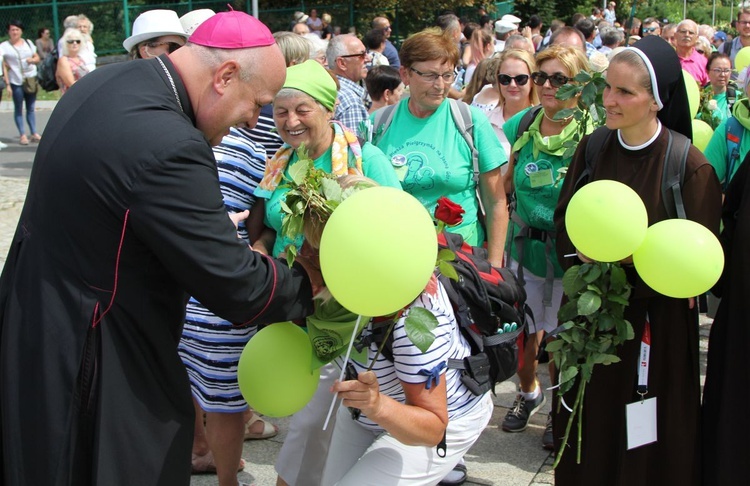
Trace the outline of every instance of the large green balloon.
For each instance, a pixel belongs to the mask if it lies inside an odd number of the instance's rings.
[[[633,256],[635,268],[645,283],[658,292],[669,297],[682,298],[695,297],[708,291],[720,278],[724,264],[724,257],[721,245],[713,233],[699,223],[683,219],[669,219],[655,224],[648,229],[644,242],[636,251]]]
[[[319,369],[311,370],[312,346],[307,335],[301,328],[290,322],[283,322],[267,326],[252,337],[243,350],[238,366],[238,380],[241,393],[249,405],[259,413],[272,417],[282,417],[291,415],[300,410],[309,402],[317,388],[320,376]]]
[[[584,255],[596,261],[607,262],[619,261],[631,255],[642,244],[648,225],[648,216],[644,205],[638,194],[625,184],[612,180],[598,180],[585,185],[574,194],[566,210],[565,221],[567,233],[575,247]]]
[[[422,204],[409,194],[397,189],[386,187],[373,187],[358,192],[346,199],[331,215],[322,234],[320,249],[320,260],[323,277],[329,290],[339,303],[352,312],[366,316],[376,316],[390,314],[408,305],[422,292],[434,270],[437,254],[437,238],[432,218]]]
[[[705,121],[694,119],[692,121],[693,143],[702,153],[707,146],[713,134],[713,129]]]
[[[691,119],[696,117],[700,104],[700,90],[697,82],[693,76],[683,69],[682,71],[684,80],[686,86],[689,106],[689,110]]]
[[[740,72],[746,68],[750,63],[750,47],[744,47],[738,51],[736,55],[734,64],[735,68],[735,71]]]

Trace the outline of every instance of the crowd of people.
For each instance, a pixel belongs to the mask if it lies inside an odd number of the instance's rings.
[[[63,94],[41,138],[34,123],[34,91],[27,87],[40,62],[55,50],[49,29],[40,29],[36,44],[23,38],[23,23],[12,21],[1,47],[4,80],[13,99],[20,143],[39,142],[26,202],[0,282],[0,473],[9,484],[42,483],[65,476],[70,484],[187,484],[191,473],[216,473],[220,486],[237,486],[244,440],[274,437],[279,429],[249,408],[238,387],[236,372],[242,350],[261,325],[292,319],[311,330],[330,325],[357,326],[357,316],[327,297],[317,258],[320,227],[291,240],[282,224],[290,169],[303,162],[336,177],[344,190],[386,185],[412,194],[431,214],[443,196],[464,208],[463,220],[447,228],[473,246],[486,246],[491,264],[510,267],[524,287],[533,316],[523,345],[518,395],[498,427],[509,433],[522,433],[547,400],[537,376],[541,348],[556,334],[565,268],[590,260],[576,249],[565,230],[565,210],[585,172],[588,181],[612,179],[630,186],[644,200],[650,225],[671,217],[659,182],[674,139],[693,138],[684,69],[714,100],[709,115],[719,124],[704,153],[692,146],[687,154],[681,190],[685,215],[723,238],[728,269],[714,291],[723,297],[712,330],[705,390],[701,404],[697,299],[674,299],[655,292],[635,273],[630,256],[621,262],[634,289],[626,313],[637,337],[621,346],[618,363],[598,368],[586,391],[582,462],[566,453],[555,472],[556,484],[741,484],[740,459],[750,450],[735,431],[749,425],[734,392],[748,383],[731,358],[745,340],[741,302],[747,298],[745,198],[750,172],[742,162],[750,148],[750,104],[745,96],[750,77],[733,69],[738,50],[750,43],[750,9],[738,11],[736,39],[685,18],[674,26],[654,18],[617,20],[616,3],[575,16],[569,26],[556,19],[546,31],[538,15],[525,21],[512,15],[466,22],[450,12],[437,17],[436,27],[412,34],[396,50],[388,17],[376,16],[362,37],[333,28],[330,14],[295,12],[288,31],[272,33],[261,22],[241,12],[149,10],[139,15],[123,45],[131,60],[97,71],[90,19],[71,15],[58,45],[57,81]],[[447,363],[471,354],[442,284],[434,277],[408,308],[424,308],[437,318],[433,344],[423,353],[410,341],[401,315],[393,318],[393,349],[389,356],[367,341],[344,382],[336,379],[346,364],[340,356],[324,356],[319,387],[309,404],[293,416],[275,466],[278,485],[463,484],[469,473],[463,459],[493,416],[490,392],[475,393]],[[642,337],[650,332],[649,396],[656,396],[656,442],[628,450],[625,406],[641,399],[636,388]],[[605,126],[595,129],[592,119],[563,115],[577,106],[577,98],[559,99],[558,92],[584,70],[605,72]],[[559,451],[568,420],[567,408],[555,406],[548,417],[541,446]],[[327,430],[322,429],[333,393],[344,399]],[[291,268],[284,258],[291,245],[297,253]],[[25,134],[21,109],[25,101],[29,135]],[[588,145],[604,140],[590,160]]]

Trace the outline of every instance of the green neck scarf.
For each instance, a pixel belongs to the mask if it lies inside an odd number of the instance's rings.
[[[551,136],[543,136],[540,132],[540,128],[544,114],[543,108],[529,127],[527,131],[522,134],[513,145],[512,152],[518,152],[530,141],[532,141],[532,151],[534,158],[538,157],[540,151],[553,156],[561,157],[567,149],[563,145],[566,141],[571,140],[578,129],[578,120],[572,119],[568,125],[564,127],[560,134]]]
[[[745,129],[750,129],[750,109],[748,106],[749,100],[746,98],[735,103],[732,111],[734,116],[740,123]]]
[[[312,369],[316,369],[330,362],[337,357],[345,353],[351,339],[358,316],[344,308],[335,299],[331,299],[327,302],[315,301],[315,314],[306,318],[309,337],[313,346]],[[365,348],[360,354],[353,348],[352,355],[357,362],[365,362],[367,350]],[[362,316],[356,333],[359,334],[369,324],[370,318]]]

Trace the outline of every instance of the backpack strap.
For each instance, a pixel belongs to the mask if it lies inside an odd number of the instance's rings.
[[[574,189],[577,191],[581,187],[587,183],[595,166],[596,157],[602,150],[605,144],[612,134],[613,130],[608,129],[605,125],[593,131],[589,136],[585,150],[585,164],[584,169],[579,176],[574,185]]]
[[[668,143],[663,166],[662,183],[662,195],[669,217],[672,218],[677,217],[681,219],[686,219],[686,215],[681,190],[681,186],[684,180],[685,167],[688,154],[691,143],[690,139],[679,133],[668,129]]]
[[[469,105],[461,101],[459,101],[448,97],[452,117],[457,128],[469,147],[471,153],[473,168],[473,182],[478,185],[479,175],[479,154],[473,142],[473,132],[474,124]]]
[[[722,184],[723,191],[726,192],[732,173],[740,156],[739,150],[740,148],[740,143],[744,132],[744,128],[735,117],[728,118],[725,126],[726,132],[726,174],[724,182]]]
[[[373,136],[375,135],[382,136],[386,132],[390,125],[394,116],[395,108],[399,105],[397,104],[389,105],[376,111],[375,110],[373,122]]]
[[[522,116],[520,121],[516,133],[516,139],[521,134],[527,131],[536,118],[542,108],[542,105],[536,105],[530,109]]]
[[[726,95],[727,107],[731,115],[732,109],[736,101],[737,97],[736,90],[734,86],[733,87],[731,83],[727,85]]]

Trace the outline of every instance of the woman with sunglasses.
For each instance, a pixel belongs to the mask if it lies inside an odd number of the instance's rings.
[[[573,433],[567,444],[572,447],[563,456],[555,472],[556,485],[643,485],[676,484],[688,486],[701,484],[701,445],[703,433],[700,429],[700,381],[698,309],[693,298],[671,298],[653,291],[635,272],[630,256],[621,262],[632,289],[624,316],[632,325],[635,338],[622,343],[617,352],[618,362],[596,368],[585,392],[582,422],[581,463],[576,462],[575,447],[579,445]],[[579,178],[586,167],[591,167],[587,181],[614,180],[627,185],[639,195],[646,208],[650,225],[665,220],[675,208],[674,201],[665,201],[662,195],[662,177],[666,155],[672,142],[693,135],[686,90],[676,51],[660,37],[648,36],[612,58],[606,76],[603,104],[607,114],[606,127],[598,128],[596,136],[603,137],[601,147],[588,163],[585,154],[593,135],[582,140],[566,175],[555,214],[558,256],[566,267],[589,260],[579,253],[579,258],[566,256],[577,252],[567,233],[564,212],[580,184]],[[697,222],[718,234],[721,203],[720,185],[712,167],[694,146],[689,146],[680,190],[687,219]],[[643,403],[638,384],[647,386],[646,399],[654,398],[655,412],[649,417],[654,425],[649,430],[656,434],[656,442],[629,449],[628,438],[634,425],[626,416],[627,405]],[[570,412],[563,408],[553,408],[555,446],[560,447]],[[642,360],[642,338],[650,327],[650,354]],[[738,381],[728,381],[731,396],[744,389]],[[742,403],[730,417],[746,419],[745,407]],[[744,477],[744,467],[728,462],[722,469],[736,468]],[[711,446],[718,456],[725,440]],[[639,366],[644,360],[647,372],[639,377]],[[745,480],[737,478],[720,484],[741,484]],[[564,398],[568,404],[573,403],[569,394]]]
[[[565,46],[554,45],[537,54],[538,70],[530,75],[537,88],[541,104],[535,111],[525,110],[518,113],[504,124],[503,131],[512,147],[510,170],[511,177],[506,177],[506,193],[515,195],[515,206],[512,211],[507,243],[510,247],[508,264],[517,274],[527,293],[527,303],[532,309],[534,318],[529,327],[529,336],[524,351],[524,366],[519,369],[520,393],[500,426],[507,432],[520,432],[526,429],[531,416],[544,406],[545,398],[536,375],[538,349],[545,332],[550,333],[557,327],[557,315],[562,296],[562,268],[554,252],[555,236],[553,216],[562,184],[560,183],[561,171],[569,165],[571,157],[565,157],[565,143],[572,140],[579,128],[574,117],[555,119],[559,111],[575,107],[578,99],[560,100],[556,97],[559,88],[568,83],[580,72],[588,68],[588,61],[582,49]],[[549,450],[553,447],[550,421],[548,421],[543,438],[543,446]],[[520,133],[522,119],[528,128]]]
[[[531,74],[536,71],[536,63],[533,57],[528,51],[520,49],[509,49],[502,52],[497,58],[496,71],[492,74],[499,91],[499,101],[495,108],[487,113],[488,118],[506,153],[511,153],[511,146],[503,130],[505,122],[521,111],[539,103],[536,86],[531,80]]]
[[[145,12],[138,16],[133,24],[132,35],[123,41],[123,46],[128,52],[131,59],[145,59],[157,57],[163,54],[171,53],[185,44],[188,37],[176,13],[171,10],[158,9]]]
[[[63,37],[63,51],[57,63],[56,74],[57,83],[60,89],[62,95],[77,81],[89,72],[85,60],[79,55],[82,49],[83,37],[78,29],[67,29]]]

